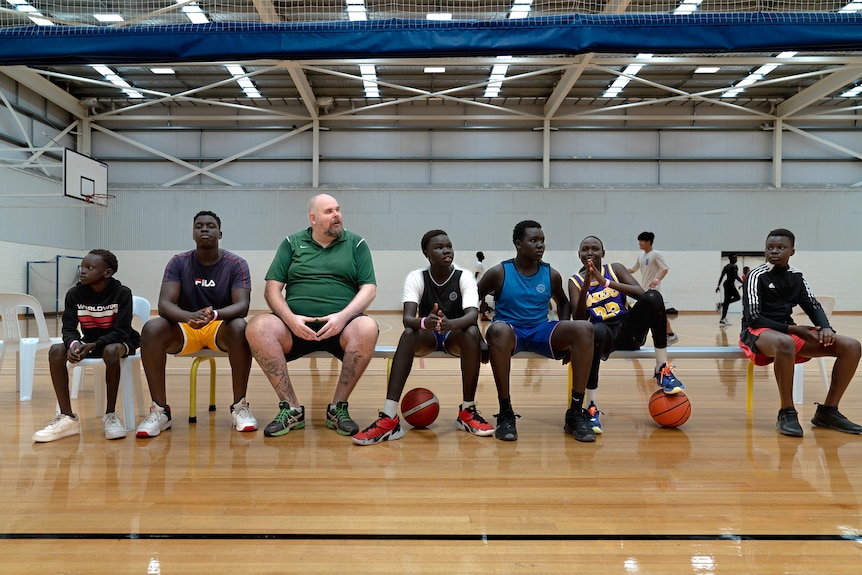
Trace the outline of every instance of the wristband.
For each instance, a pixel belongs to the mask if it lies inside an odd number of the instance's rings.
[[[610,279],[606,279],[606,281],[604,285],[604,288],[608,288],[610,285]]]
[[[69,343],[69,350],[71,350],[74,345],[75,344],[77,343],[83,345],[81,341],[79,340],[75,340]]]
[[[213,317],[211,321],[216,321],[218,318],[218,310],[213,309]]]
[[[425,328],[426,330],[425,321],[426,317],[422,317],[420,321],[420,328],[424,330]]]

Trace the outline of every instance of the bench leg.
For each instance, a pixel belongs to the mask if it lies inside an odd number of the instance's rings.
[[[196,416],[196,407],[197,375],[200,362],[204,359],[209,360],[210,378],[210,411],[215,411],[215,381],[216,377],[215,362],[214,358],[210,357],[195,357],[192,364],[190,374],[189,418],[189,423],[194,423],[197,421]]]
[[[754,363],[749,360],[747,368],[747,393],[746,410],[750,413],[753,409],[753,398],[754,376]]]

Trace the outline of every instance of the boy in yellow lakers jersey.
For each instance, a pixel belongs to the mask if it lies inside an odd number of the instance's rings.
[[[651,289],[645,291],[622,263],[602,264],[605,253],[601,240],[594,236],[589,236],[580,241],[579,256],[584,268],[569,278],[568,289],[574,319],[588,319],[594,326],[594,354],[585,398],[592,428],[597,433],[603,433],[596,404],[599,366],[599,360],[606,360],[614,350],[638,350],[646,341],[647,332],[651,330],[656,354],[656,369],[653,375],[665,393],[673,394],[682,391],[685,387],[673,374],[667,362],[667,328],[665,308],[662,296],[658,291]],[[627,297],[638,300],[630,309],[627,305]]]

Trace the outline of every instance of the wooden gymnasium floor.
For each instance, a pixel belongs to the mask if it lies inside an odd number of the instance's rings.
[[[614,360],[603,365],[600,391],[605,433],[593,444],[579,444],[561,431],[566,394],[566,371],[551,361],[515,359],[512,387],[520,440],[511,444],[457,432],[453,423],[460,394],[457,360],[417,360],[408,387],[427,386],[440,396],[443,415],[427,430],[409,430],[401,441],[362,448],[324,427],[322,415],[331,393],[338,364],[325,360],[299,360],[293,364],[294,382],[310,416],[306,429],[278,438],[233,431],[228,414],[230,399],[228,361],[219,359],[218,411],[206,412],[205,373],[201,373],[197,424],[187,423],[188,359],[169,359],[169,398],[174,412],[174,428],[155,439],[106,441],[94,412],[92,386],[83,391],[76,408],[83,417],[84,435],[46,444],[32,444],[31,434],[52,415],[54,402],[44,352],[40,352],[33,401],[19,404],[15,388],[13,359],[7,356],[0,378],[0,573],[212,574],[531,573],[711,574],[716,573],[859,573],[862,556],[862,438],[804,426],[804,439],[785,438],[776,432],[777,393],[770,368],[757,368],[754,413],[745,411],[745,362],[707,360],[679,362],[677,369],[693,405],[692,419],[678,430],[657,428],[647,413],[647,399],[654,390],[651,363]],[[715,314],[684,314],[673,320],[681,345],[735,345],[740,317],[731,315],[734,326],[721,330]],[[351,399],[351,414],[363,427],[373,420],[385,396],[385,361],[375,359]],[[276,414],[276,396],[255,363],[248,396],[262,428]],[[806,365],[805,404],[798,407],[805,423],[824,394],[816,362]],[[478,404],[489,419],[498,411],[490,367],[482,366]],[[862,376],[857,375],[841,406],[845,415],[862,422]],[[382,343],[395,344],[400,333],[400,314],[378,314]],[[862,316],[837,314],[833,321],[840,332],[862,339]]]

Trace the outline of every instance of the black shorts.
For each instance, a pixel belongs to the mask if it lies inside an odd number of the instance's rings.
[[[285,359],[289,362],[314,352],[321,351],[326,352],[343,361],[344,354],[344,350],[341,346],[340,339],[341,334],[319,341],[311,341],[296,337],[291,331],[293,343],[291,351],[285,355]],[[368,314],[357,314],[346,323],[345,327],[356,318]]]

